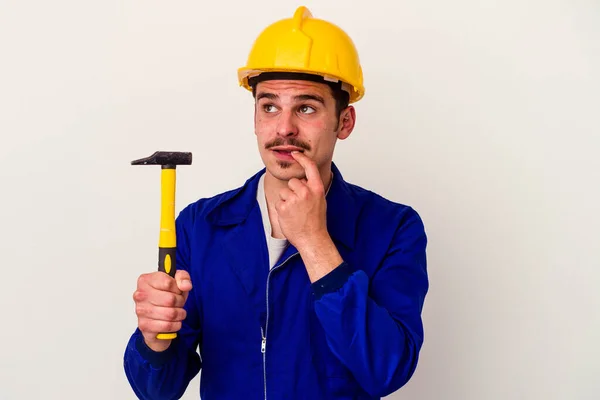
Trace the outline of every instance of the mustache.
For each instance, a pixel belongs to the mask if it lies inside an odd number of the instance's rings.
[[[274,140],[270,142],[265,145],[265,149],[269,149],[273,147],[279,146],[283,146],[285,145],[298,147],[303,149],[307,151],[310,151],[311,149],[310,145],[295,138],[291,138],[285,139],[279,137]]]

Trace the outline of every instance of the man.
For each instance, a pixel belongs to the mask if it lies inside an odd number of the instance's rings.
[[[202,370],[200,395],[205,399],[377,399],[401,388],[414,373],[423,339],[421,312],[428,285],[426,266],[426,237],[422,221],[414,210],[345,181],[332,159],[336,141],[346,139],[354,129],[356,113],[352,104],[363,96],[362,72],[353,43],[341,29],[331,23],[313,18],[307,9],[301,6],[292,17],[272,24],[256,39],[246,67],[239,70],[239,83],[255,95],[255,132],[264,169],[248,179],[242,187],[187,205],[177,217],[178,269],[175,279],[160,271],[140,276],[134,296],[139,324],[127,346],[124,359],[125,374],[140,399],[175,399],[182,396],[190,380]],[[157,339],[159,332],[178,332],[176,339]]]

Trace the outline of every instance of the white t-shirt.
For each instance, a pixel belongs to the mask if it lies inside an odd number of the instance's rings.
[[[271,269],[275,265],[285,250],[289,243],[287,239],[281,239],[272,237],[272,228],[270,222],[264,188],[264,181],[265,173],[260,178],[258,185],[257,196],[257,200],[259,204],[262,217],[263,225],[265,231],[265,235],[267,239],[267,244],[269,256],[269,264]]]

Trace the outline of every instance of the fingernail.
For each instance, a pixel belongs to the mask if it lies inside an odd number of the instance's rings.
[[[181,281],[181,285],[184,285],[185,283],[189,283],[190,287],[191,285],[191,281],[187,279],[185,279]]]

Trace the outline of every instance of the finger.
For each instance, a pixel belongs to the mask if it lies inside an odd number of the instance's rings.
[[[138,326],[142,332],[149,333],[177,332],[181,329],[182,325],[182,321],[169,321],[157,320],[146,318],[140,318],[138,321]]]
[[[294,193],[288,188],[284,188],[279,191],[279,196],[281,200],[286,201],[287,201],[294,196]]]
[[[184,270],[177,270],[175,274],[175,280],[179,289],[183,292],[188,292],[193,288],[190,276],[188,272]]]
[[[302,179],[302,180],[295,178],[293,178],[288,181],[288,187],[294,192],[299,192],[307,189],[306,180]]]
[[[318,187],[323,185],[319,172],[313,160],[312,160],[301,152],[296,151],[292,151],[291,153],[295,160],[304,168],[307,182],[310,187]]]
[[[187,314],[186,310],[182,308],[153,306],[146,303],[141,303],[136,306],[136,315],[141,318],[146,318],[156,320],[177,322],[178,321],[182,321],[186,318]]]
[[[152,290],[147,295],[147,301],[154,306],[169,307],[183,308],[185,304],[186,298],[184,295],[171,292],[156,290]]]
[[[147,277],[142,281],[153,289],[181,294],[176,281],[172,277],[165,273],[160,271],[155,272],[147,275]]]
[[[135,303],[142,302],[146,300],[147,300],[147,291],[146,291],[142,289],[138,289],[134,292],[133,297],[133,299]]]
[[[287,204],[289,204],[282,200],[279,200],[275,202],[275,209],[277,212],[278,216],[283,215],[285,212],[286,207],[287,209]]]

